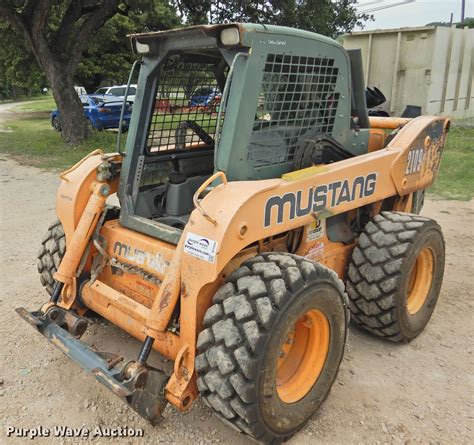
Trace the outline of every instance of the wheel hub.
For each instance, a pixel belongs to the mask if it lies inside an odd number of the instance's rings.
[[[281,346],[277,363],[276,384],[278,394],[281,400],[287,403],[293,403],[303,398],[313,387],[321,373],[328,354],[330,338],[330,328],[328,319],[321,311],[313,309],[305,313],[288,332]]]
[[[430,291],[433,278],[434,266],[434,258],[432,250],[426,246],[425,248],[421,250],[416,259],[411,270],[408,288],[407,301],[406,305],[409,314],[414,315],[421,309],[425,302]]]

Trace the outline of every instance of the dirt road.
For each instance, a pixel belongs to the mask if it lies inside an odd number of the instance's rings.
[[[4,103],[0,103],[0,119],[11,117],[11,111],[26,104],[28,104],[31,102],[8,102]]]
[[[382,342],[352,329],[344,360],[337,380],[327,401],[305,429],[291,440],[290,444],[335,443],[454,444],[473,443],[474,391],[472,338],[474,334],[473,312],[474,262],[474,203],[429,200],[422,214],[438,219],[443,228],[447,247],[447,266],[440,300],[427,330],[409,345],[400,346]],[[199,401],[189,414],[183,415],[170,408],[166,409],[164,421],[156,428],[149,426],[90,376],[83,372],[16,315],[13,308],[20,306],[35,309],[46,300],[36,272],[36,255],[40,241],[50,221],[54,218],[55,192],[58,180],[54,174],[19,165],[0,155],[0,265],[0,328],[1,350],[0,393],[0,443],[24,443],[24,439],[6,437],[6,426],[29,428],[62,426],[94,428],[98,426],[132,426],[144,429],[144,439],[114,439],[120,443],[174,443],[178,444],[231,443],[235,445],[253,443],[222,424]],[[97,322],[90,329],[84,339],[102,350],[127,352],[133,359],[138,349],[138,343],[114,327]],[[69,443],[72,439],[53,439],[36,439],[32,443]],[[109,439],[97,437],[80,443],[112,443]]]

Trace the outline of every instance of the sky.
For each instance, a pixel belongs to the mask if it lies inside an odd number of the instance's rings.
[[[451,12],[454,12],[453,22],[460,22],[461,10],[461,0],[417,0],[413,3],[409,3],[378,11],[372,12],[374,16],[375,21],[367,21],[363,29],[366,30],[383,29],[405,27],[423,26],[431,22],[440,21],[449,22]],[[371,8],[391,4],[398,3],[402,0],[384,0],[374,3],[374,0],[359,0],[358,3],[360,11]],[[474,17],[474,0],[465,0],[465,17]]]

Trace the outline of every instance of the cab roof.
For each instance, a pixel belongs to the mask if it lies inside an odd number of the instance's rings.
[[[193,41],[193,46],[197,45],[196,39],[202,38],[202,43],[209,45],[214,41],[214,45],[218,45],[218,38],[221,32],[227,28],[238,28],[240,36],[240,46],[244,46],[248,47],[252,46],[253,36],[257,33],[262,33],[278,37],[288,36],[313,40],[336,46],[341,47],[341,44],[330,38],[313,32],[282,26],[247,23],[229,23],[225,24],[205,25],[198,25],[161,31],[129,35],[134,52],[138,54],[143,53],[137,50],[137,43],[151,46],[151,53],[154,53],[153,48],[161,42],[173,39],[179,40],[182,46],[184,40],[189,39]]]

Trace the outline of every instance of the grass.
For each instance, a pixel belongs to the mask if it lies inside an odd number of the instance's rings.
[[[106,152],[115,151],[115,142],[117,133],[108,131],[96,132],[83,144],[77,147],[72,147],[62,141],[60,134],[52,129],[48,118],[40,117],[33,117],[29,118],[19,117],[6,122],[0,128],[0,152],[9,154],[24,164],[33,165],[41,168],[58,170],[67,168],[95,149],[101,148]],[[440,172],[433,186],[429,190],[429,194],[451,199],[468,200],[474,198],[474,182],[473,178],[474,166],[474,127],[459,127],[452,126],[443,155]],[[209,121],[209,115],[198,116],[195,112],[188,115],[183,115],[182,119],[188,118],[197,121],[207,130],[212,132],[215,121]],[[48,98],[36,101],[34,105],[38,104],[34,111],[42,111],[52,99]],[[163,117],[164,127],[175,127],[175,122],[170,122],[171,116]],[[121,141],[122,149],[125,144],[126,134],[124,134]],[[33,105],[24,105],[29,107]]]
[[[469,200],[474,198],[474,181],[473,177],[474,167],[474,127],[470,128],[466,127],[457,127],[453,126],[449,133],[447,143],[444,149],[441,165],[440,172],[434,184],[429,190],[430,195],[434,194],[447,199]]]
[[[45,95],[44,94],[32,96],[21,96],[15,99],[0,99],[0,104],[16,103],[21,102],[27,102],[40,100],[45,100],[45,98],[50,98],[53,96],[49,93]]]
[[[65,143],[58,132],[53,130],[48,118],[19,118],[5,122],[0,128],[0,152],[8,154],[23,164],[30,165],[45,169],[60,170],[66,169],[95,149],[100,148],[107,152],[114,152],[117,133],[109,131],[96,132],[82,145],[74,147]],[[124,134],[121,143],[122,149],[125,144],[126,134]]]
[[[29,102],[29,101],[24,104],[17,107],[12,111],[17,112],[49,112],[53,111],[56,107],[56,103],[52,97],[43,98],[39,99]]]

